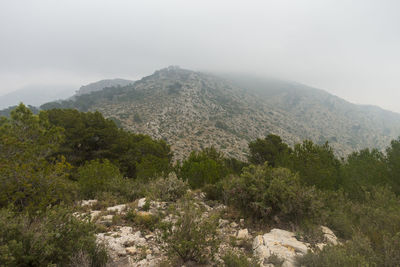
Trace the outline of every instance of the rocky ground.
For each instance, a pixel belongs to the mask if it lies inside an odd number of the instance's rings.
[[[168,261],[168,245],[160,238],[161,230],[157,227],[162,222],[170,222],[174,223],[177,219],[171,208],[175,203],[153,201],[143,198],[133,202],[109,207],[104,207],[96,200],[81,201],[81,210],[75,215],[90,220],[98,225],[99,231],[97,235],[97,241],[106,246],[111,259],[109,266],[136,266],[140,267],[161,266],[170,266],[172,262]],[[223,258],[228,252],[246,256],[250,262],[268,267],[279,266],[287,267],[294,266],[296,257],[304,255],[309,251],[317,251],[327,245],[337,245],[338,241],[335,235],[329,228],[321,226],[322,242],[312,245],[297,239],[295,233],[280,229],[272,229],[264,232],[250,228],[244,219],[230,220],[222,217],[217,220],[216,240],[220,241],[214,258],[210,264],[197,265],[192,262],[183,262],[178,266],[225,266]],[[207,205],[203,193],[198,193],[194,196],[196,205],[201,206],[202,213],[201,218],[206,218],[217,212],[221,214],[228,209],[223,204]],[[131,220],[133,214],[135,219]]]

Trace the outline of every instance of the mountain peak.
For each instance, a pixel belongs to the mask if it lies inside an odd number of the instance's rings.
[[[250,78],[236,79],[183,69],[177,66],[170,66],[154,72],[153,74],[125,87],[95,92],[80,99],[78,95],[75,103],[68,102],[66,106],[86,110],[99,110],[105,117],[112,118],[121,126],[134,132],[147,134],[154,138],[167,140],[172,146],[176,159],[183,159],[192,151],[212,146],[229,156],[244,160],[248,151],[248,142],[257,138],[263,138],[269,134],[279,135],[286,143],[293,144],[305,139],[309,139],[317,143],[329,141],[341,157],[353,151],[368,147],[384,148],[400,134],[400,115],[383,111],[379,111],[352,104],[321,90],[290,82],[274,81],[260,81]]]

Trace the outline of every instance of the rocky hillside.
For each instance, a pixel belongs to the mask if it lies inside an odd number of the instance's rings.
[[[110,266],[134,266],[141,267],[170,266],[168,248],[176,244],[162,237],[166,230],[159,226],[165,224],[171,224],[176,232],[185,231],[185,222],[180,220],[185,216],[191,216],[183,212],[180,202],[168,202],[156,201],[142,198],[133,202],[109,207],[104,207],[98,200],[85,200],[81,202],[81,211],[74,214],[79,218],[86,218],[98,225],[97,242],[106,246],[110,256]],[[214,215],[219,214],[219,219],[215,221],[216,231],[213,237],[217,242],[213,244],[213,263],[201,265],[189,261],[175,266],[238,266],[227,264],[231,255],[240,255],[254,266],[267,267],[281,266],[290,267],[296,266],[297,257],[303,256],[310,252],[319,252],[327,245],[336,245],[340,243],[334,233],[328,227],[320,226],[319,241],[312,244],[304,241],[298,234],[277,228],[271,229],[267,226],[256,229],[252,228],[250,221],[242,218],[237,220],[230,218],[227,206],[206,200],[203,192],[192,193],[195,206],[199,211],[199,217],[194,218],[192,227],[198,224],[200,220],[206,221],[211,219]]]
[[[204,147],[213,146],[227,155],[242,159],[246,158],[248,141],[272,133],[281,136],[286,143],[293,144],[304,139],[311,139],[318,143],[329,141],[338,153],[343,156],[352,151],[367,147],[376,147],[382,149],[393,139],[400,135],[400,115],[374,107],[355,105],[320,90],[294,83],[237,76],[220,76],[187,70],[176,67],[168,67],[125,87],[108,88],[85,96],[85,100],[77,98],[75,104],[67,101],[49,107],[74,107],[82,110],[79,103],[84,103],[84,110],[98,110],[107,117],[112,118],[123,127],[132,131],[148,134],[153,137],[165,139],[171,145],[177,159],[181,159],[193,150],[198,150]]]

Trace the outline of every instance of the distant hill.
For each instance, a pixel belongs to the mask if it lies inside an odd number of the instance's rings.
[[[8,108],[8,107],[17,105],[22,102],[28,105],[39,106],[46,102],[53,101],[59,99],[64,99],[72,96],[75,90],[74,86],[66,85],[31,85],[9,93],[4,95],[0,96],[0,109]]]
[[[106,80],[102,80],[83,86],[82,85],[78,91],[77,90],[75,95],[80,96],[78,95],[88,94],[92,92],[99,91],[107,87],[126,86],[130,84],[134,83],[134,81],[121,79],[104,79]]]
[[[177,159],[181,159],[191,151],[212,145],[226,154],[241,159],[246,159],[248,142],[271,133],[280,135],[290,145],[305,139],[310,139],[318,143],[329,141],[340,155],[344,156],[352,151],[367,147],[376,147],[382,149],[393,139],[400,135],[400,115],[377,107],[355,105],[321,90],[296,83],[238,75],[216,75],[198,72],[172,67],[168,67],[129,85],[122,87],[109,87],[99,91],[77,96],[72,100],[49,103],[42,106],[43,109],[64,107],[84,110],[98,110],[125,128],[137,132],[148,134],[153,137],[167,140],[171,144]]]

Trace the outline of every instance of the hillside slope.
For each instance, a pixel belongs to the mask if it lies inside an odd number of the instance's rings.
[[[251,79],[240,77],[219,77],[214,75],[186,70],[175,67],[168,67],[125,87],[107,88],[101,91],[78,97],[74,102],[68,101],[42,106],[43,108],[66,107],[100,111],[107,117],[112,118],[125,128],[137,132],[148,134],[153,137],[165,139],[171,145],[177,159],[181,159],[191,151],[212,145],[226,154],[241,159],[246,159],[248,141],[271,133],[279,135],[290,145],[307,138],[319,143],[329,141],[342,157],[355,149],[369,147],[384,148],[393,139],[400,135],[400,115],[374,107],[354,105],[320,90],[294,83]],[[84,107],[79,106],[84,102]]]
[[[85,94],[89,94],[92,92],[99,91],[107,87],[127,86],[128,85],[134,83],[134,81],[115,78],[117,79],[108,79],[102,80],[82,86],[80,88],[76,93],[77,96]]]

